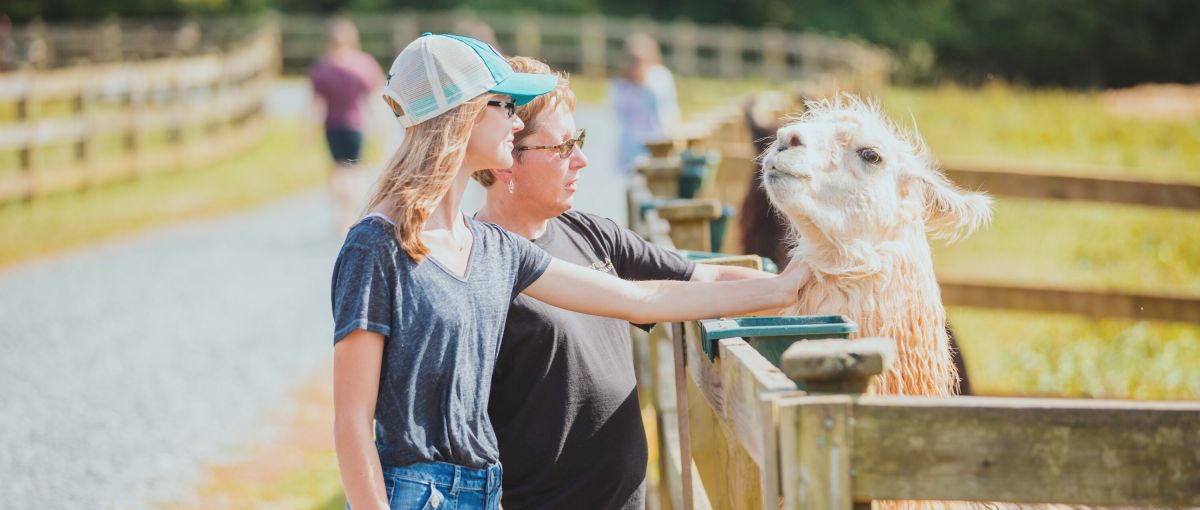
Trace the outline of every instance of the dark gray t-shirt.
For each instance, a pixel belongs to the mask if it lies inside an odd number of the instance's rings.
[[[490,384],[509,305],[518,294],[542,275],[552,258],[525,239],[493,225],[467,220],[474,238],[466,273],[461,279],[429,256],[419,265],[400,248],[395,238],[395,228],[381,217],[370,216],[351,229],[333,270],[332,299],[335,326],[334,343],[358,328],[383,335],[385,339],[376,409],[376,445],[383,465],[402,466],[418,462],[439,461],[477,468],[500,461],[497,440],[487,412]]]
[[[563,310],[522,295],[517,297],[510,309],[493,381],[489,411],[498,436],[503,466],[503,504],[506,509],[642,509],[645,505],[645,478],[647,447],[632,361],[628,322]],[[544,234],[533,242],[556,258],[630,280],[689,280],[695,266],[680,256],[649,243],[604,217],[571,211],[550,221]]]

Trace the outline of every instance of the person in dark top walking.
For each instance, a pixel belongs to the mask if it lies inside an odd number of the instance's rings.
[[[487,411],[493,372],[509,306],[520,293],[569,310],[642,322],[674,321],[743,313],[793,303],[808,274],[802,265],[791,266],[778,276],[756,281],[707,283],[660,281],[631,282],[551,257],[527,239],[463,215],[461,205],[470,176],[480,169],[512,167],[513,135],[525,127],[513,110],[556,87],[552,76],[515,72],[493,47],[463,36],[425,34],[406,47],[393,63],[384,97],[407,134],[385,171],[368,207],[372,212],[349,231],[333,270],[331,300],[334,322],[334,441],[348,504],[355,510],[426,508],[497,509],[501,500],[502,478],[498,442]]]
[[[644,509],[647,445],[636,388],[628,321],[568,311],[522,294],[510,306],[492,382],[489,410],[504,467],[503,504],[509,510],[575,508],[600,509]],[[573,117],[574,97],[565,78],[540,61],[524,57],[510,57],[507,62],[520,72],[554,75],[560,79],[555,89],[516,110],[526,128],[514,136],[514,166],[510,169],[477,171],[475,178],[487,188],[487,200],[475,219],[496,224],[529,240],[555,258],[628,280],[679,280],[708,281],[771,277],[768,273],[733,267],[696,265],[675,253],[649,243],[609,219],[571,210],[577,178],[589,161],[582,150],[586,132],[577,129]]]

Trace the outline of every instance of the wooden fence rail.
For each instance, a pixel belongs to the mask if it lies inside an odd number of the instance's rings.
[[[248,39],[252,39],[264,21],[263,17],[247,16],[213,17],[201,19],[182,18],[124,20],[116,16],[110,16],[99,22],[58,22],[47,24],[38,19],[0,35],[0,46],[7,48],[0,56],[0,70],[65,68],[85,64],[127,62],[199,55],[232,50],[243,45]]]
[[[352,15],[361,35],[363,48],[380,60],[389,61],[407,44],[424,32],[472,32],[472,25],[486,22],[494,31],[497,41],[505,53],[541,58],[554,68],[594,76],[602,76],[619,68],[624,40],[630,33],[641,32],[656,38],[662,47],[664,61],[677,75],[731,78],[758,78],[781,81],[808,78],[837,71],[845,84],[857,83],[876,86],[886,82],[890,68],[890,59],[884,50],[862,43],[812,34],[718,26],[708,26],[685,22],[658,22],[647,19],[624,19],[600,16],[575,16],[498,12],[478,13],[467,10],[452,11],[406,12]],[[316,16],[286,15],[283,19],[283,55],[286,67],[295,68],[306,66],[323,49],[326,18]]]
[[[245,45],[226,52],[132,63],[83,65],[53,70],[26,70],[0,74],[0,103],[15,104],[15,119],[0,124],[0,153],[16,153],[16,168],[0,169],[0,202],[26,198],[118,180],[153,171],[209,162],[258,142],[266,131],[262,105],[278,70],[278,29],[267,24]],[[68,113],[43,114],[42,110],[66,103]],[[53,162],[42,161],[64,150],[70,155]],[[166,138],[156,144],[147,141],[154,136]]]
[[[943,169],[947,176],[960,185],[970,189],[983,189],[994,195],[1035,199],[1083,201],[1135,205],[1193,210],[1200,210],[1200,184],[1195,183],[1124,177],[1099,177],[1077,169],[1071,170],[1067,173],[1061,169],[1040,168],[1035,165],[1013,165],[949,160],[943,162]]]

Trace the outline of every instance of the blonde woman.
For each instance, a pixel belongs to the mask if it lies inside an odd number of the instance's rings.
[[[421,508],[495,509],[499,506],[502,474],[496,437],[487,413],[491,378],[509,304],[520,293],[561,308],[644,323],[718,316],[781,306],[793,302],[806,271],[791,267],[780,276],[751,282],[692,283],[651,281],[631,282],[567,262],[555,260],[524,238],[464,216],[459,207],[471,174],[482,169],[512,167],[513,135],[524,127],[514,108],[556,87],[554,76],[516,73],[492,47],[471,38],[426,34],[404,49],[393,64],[384,97],[408,132],[385,172],[370,203],[371,213],[350,230],[333,273],[335,444],[349,506],[354,509]]]

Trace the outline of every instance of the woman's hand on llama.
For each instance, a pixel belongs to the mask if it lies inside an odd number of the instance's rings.
[[[812,272],[809,266],[805,261],[798,259],[793,259],[783,271],[775,279],[779,286],[780,302],[777,308],[787,308],[796,304],[798,300],[799,290],[807,284],[812,278]]]

